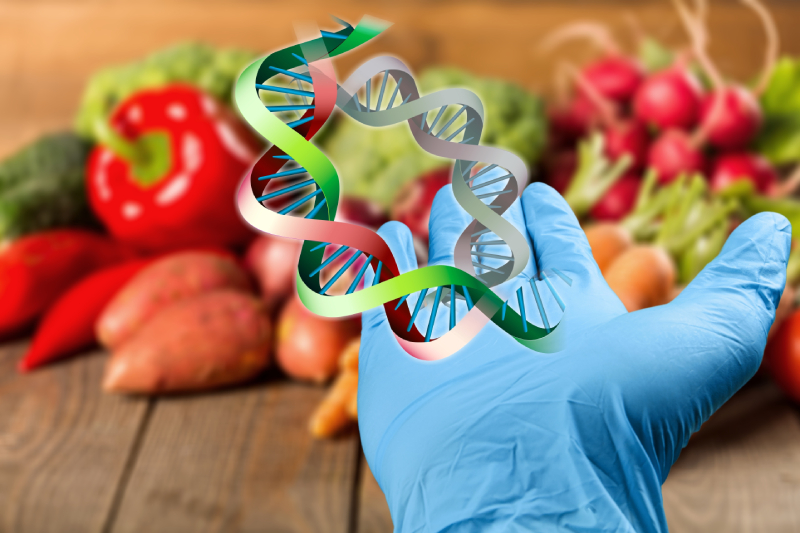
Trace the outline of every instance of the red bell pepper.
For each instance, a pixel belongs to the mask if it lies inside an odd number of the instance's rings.
[[[196,246],[236,246],[246,244],[254,235],[241,220],[235,207],[234,194],[240,179],[255,160],[260,147],[255,137],[228,108],[195,88],[180,84],[136,93],[118,106],[110,118],[110,124],[99,123],[96,128],[100,144],[92,153],[88,162],[87,185],[91,206],[114,236],[145,251],[156,252]]]
[[[83,230],[53,230],[24,237],[6,246],[0,253],[0,338],[6,338],[18,333],[31,324],[55,301],[76,282],[93,271],[135,257],[128,248],[96,233]]]
[[[138,259],[100,270],[90,274],[67,291],[52,305],[42,318],[30,347],[18,365],[19,370],[25,372],[48,363],[64,358],[96,344],[95,324],[102,311],[115,294],[136,274],[151,261],[147,259]]]

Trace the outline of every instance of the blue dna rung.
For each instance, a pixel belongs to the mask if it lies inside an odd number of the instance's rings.
[[[424,331],[426,342],[439,337],[455,327],[457,323],[474,305],[470,291],[466,287],[450,285],[439,287],[427,289],[405,296],[399,299],[394,309],[398,309],[403,305],[408,305],[411,316],[407,331],[416,325],[420,332]],[[564,309],[564,303],[559,291],[563,292],[569,287],[566,282],[554,273],[550,273],[541,280],[519,279],[519,285],[510,294],[510,298],[504,302],[499,312],[501,321],[509,319],[508,308],[512,309],[519,315],[515,320],[522,320],[522,330],[527,332],[530,324],[549,331],[562,320]],[[457,293],[459,288],[463,291],[463,296]]]

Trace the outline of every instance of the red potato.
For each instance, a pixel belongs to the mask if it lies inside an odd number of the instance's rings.
[[[215,291],[179,301],[162,310],[113,353],[107,364],[102,387],[109,392],[152,394],[203,390],[242,382],[253,378],[270,364],[269,351],[271,336],[271,326],[262,302],[249,295],[228,289]]]
[[[262,296],[270,309],[274,309],[278,303],[283,301],[295,289],[295,280],[300,253],[303,245],[302,241],[262,234],[253,241],[246,252],[244,260],[245,266],[257,280]]]
[[[360,328],[359,322],[353,319],[335,320],[321,317],[307,310],[298,297],[293,297],[286,304],[280,314],[276,328],[277,349],[276,354],[277,363],[286,374],[295,379],[320,383],[327,381],[337,373],[340,355],[349,341],[358,335]]]
[[[176,302],[218,289],[227,288],[249,293],[252,289],[248,275],[237,263],[232,256],[206,251],[187,251],[168,255],[154,262],[141,271],[122,288],[103,311],[96,324],[97,339],[106,347],[115,349],[131,337],[158,312]]]

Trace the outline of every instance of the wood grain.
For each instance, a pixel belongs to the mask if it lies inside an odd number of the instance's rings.
[[[145,439],[112,530],[116,532],[288,532],[346,533],[349,527],[359,447],[356,435],[350,434],[340,440],[318,441],[311,438],[307,426],[308,417],[324,393],[324,389],[285,382],[271,382],[266,385],[199,396],[161,399],[154,410]]]
[[[692,439],[674,466],[663,488],[664,503],[671,533],[707,532],[746,533],[786,533],[800,531],[800,420],[797,407],[790,404],[770,381],[762,380],[746,387],[716,413]]]
[[[88,76],[104,66],[132,61],[172,43],[200,39],[221,45],[246,47],[256,51],[270,51],[295,41],[293,22],[314,19],[323,29],[335,26],[328,17],[332,6],[323,0],[296,2],[237,0],[138,0],[134,3],[103,0],[0,0],[0,157],[45,131],[69,127]],[[342,77],[367,58],[386,53],[399,56],[416,70],[436,63],[464,67],[479,74],[504,77],[534,89],[550,89],[555,64],[566,60],[583,61],[591,55],[590,47],[579,43],[545,56],[536,51],[541,37],[558,25],[581,18],[607,22],[627,45],[633,40],[623,15],[634,11],[645,31],[670,44],[685,44],[686,40],[668,0],[540,2],[454,0],[365,3],[357,0],[345,0],[336,4],[335,14],[355,22],[366,13],[393,22],[394,26],[375,42],[336,60]],[[763,33],[757,19],[736,0],[717,0],[711,12],[712,52],[724,73],[745,81],[757,73],[763,56]],[[786,53],[800,54],[800,33],[794,29],[800,17],[800,3],[767,1],[776,18]]]
[[[367,463],[366,459],[362,457],[359,495],[357,533],[389,533],[394,529],[389,509],[384,496]]]
[[[101,532],[114,499],[117,483],[121,476],[145,411],[145,402],[104,395],[100,388],[104,358],[98,353],[23,375],[18,374],[15,366],[28,343],[0,346],[0,530],[4,533],[27,532],[88,533]]]

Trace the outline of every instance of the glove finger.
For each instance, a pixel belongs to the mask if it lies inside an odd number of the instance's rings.
[[[729,237],[718,257],[709,263],[669,307],[675,315],[690,316],[695,325],[708,333],[712,341],[726,348],[717,352],[718,363],[729,367],[731,380],[727,385],[719,382],[720,388],[715,389],[715,404],[724,402],[754,374],[760,364],[769,330],[775,318],[775,312],[786,283],[786,268],[791,245],[791,225],[784,216],[773,213],[762,213],[752,217],[739,226]]]
[[[432,205],[429,224],[429,265],[454,265],[453,249],[457,240],[467,226],[473,219],[457,202],[452,191],[452,185],[448,184],[437,192]]]
[[[693,432],[754,375],[760,364],[766,341],[785,282],[792,227],[784,217],[771,213],[763,213],[748,220],[733,232],[717,258],[670,304],[627,314],[603,326],[615,332],[602,347],[595,343],[586,349],[586,357],[576,366],[594,374],[603,391],[598,396],[606,400],[624,403],[624,411],[665,479],[669,469]],[[614,354],[613,360],[600,361],[591,356],[597,352]]]
[[[407,226],[399,222],[392,221],[383,225],[378,231],[378,235],[382,237],[391,250],[401,274],[414,270],[418,267],[411,233]],[[383,306],[379,306],[362,313],[362,325],[365,330],[387,319]],[[374,273],[372,268],[368,268],[364,275],[364,286],[370,286],[374,279]]]
[[[588,329],[595,325],[625,313],[624,306],[605,281],[594,258],[585,234],[571,208],[558,192],[548,185],[536,182],[527,187],[522,196],[522,204],[527,230],[533,244],[533,252],[538,270],[553,280],[555,275],[562,276],[571,284],[568,290],[560,291],[567,308],[562,323],[574,333]]]
[[[599,275],[599,269],[594,259],[586,236],[572,210],[560,194],[548,185],[538,182],[532,184],[524,191],[522,199],[526,220],[526,227],[531,236],[535,250],[536,261],[540,271],[556,268],[565,273],[576,275],[589,275],[594,277]]]

